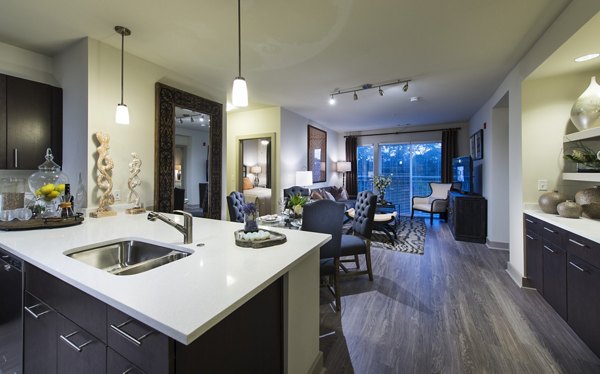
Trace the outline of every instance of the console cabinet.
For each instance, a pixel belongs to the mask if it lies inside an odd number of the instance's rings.
[[[487,236],[487,200],[483,197],[479,195],[462,194],[456,191],[449,191],[448,216],[448,224],[453,235],[456,240],[481,243],[485,243]]]
[[[596,355],[600,356],[600,299],[597,294],[600,287],[600,244],[531,216],[524,214],[525,242],[526,273],[525,286],[534,287],[541,293],[546,300],[590,348]]]
[[[284,365],[283,332],[283,278],[279,278],[218,323],[189,345],[182,344],[34,266],[25,264],[24,349],[25,372],[30,374],[75,373],[97,374],[104,373],[144,373],[149,374],[233,372],[282,373]]]
[[[0,75],[0,169],[36,170],[43,161],[47,148],[52,148],[55,162],[61,165],[62,159],[62,89],[41,83],[10,76]]]

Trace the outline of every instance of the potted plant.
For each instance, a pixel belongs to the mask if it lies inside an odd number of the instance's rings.
[[[585,145],[581,142],[576,142],[576,148],[572,149],[570,154],[564,155],[564,158],[573,161],[577,163],[577,172],[596,172],[600,171],[600,160],[598,157],[597,153]]]
[[[391,177],[381,176],[378,175],[374,177],[373,183],[378,192],[378,203],[384,205],[387,203],[384,198],[386,188],[391,185]]]
[[[244,231],[247,232],[254,232],[258,231],[258,226],[256,220],[258,217],[258,211],[257,206],[253,203],[247,203],[243,206],[244,218],[244,224],[245,222]]]
[[[308,202],[308,198],[307,196],[303,196],[299,194],[295,194],[290,197],[288,202],[288,206],[292,211],[294,215],[296,218],[300,218],[302,216],[303,206]]]

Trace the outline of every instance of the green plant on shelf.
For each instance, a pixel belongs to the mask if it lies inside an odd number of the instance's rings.
[[[575,148],[571,150],[570,154],[565,154],[564,158],[585,166],[586,167],[596,169],[600,169],[600,159],[598,159],[597,153],[587,146],[581,142],[577,142]]]

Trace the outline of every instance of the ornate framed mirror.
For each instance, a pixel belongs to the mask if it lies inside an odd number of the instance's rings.
[[[175,167],[175,141],[176,131],[175,126],[176,108],[183,108],[187,110],[205,114],[210,118],[208,153],[208,192],[207,211],[202,215],[206,218],[221,219],[221,189],[222,155],[222,104],[192,94],[157,82],[155,86],[156,110],[155,151],[155,179],[154,210],[161,212],[172,212],[174,207]]]

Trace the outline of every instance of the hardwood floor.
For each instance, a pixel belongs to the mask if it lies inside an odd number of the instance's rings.
[[[424,255],[405,254],[383,249],[372,249],[374,281],[369,283],[367,276],[343,280],[341,284],[342,312],[336,314],[330,305],[332,298],[326,288],[321,288],[321,334],[337,332],[320,339],[320,348],[324,354],[324,364],[328,373],[600,373],[600,361],[571,330],[567,324],[543,299],[535,290],[519,288],[505,271],[508,252],[489,249],[481,244],[454,241],[446,223],[435,220],[433,226],[428,225]]]

